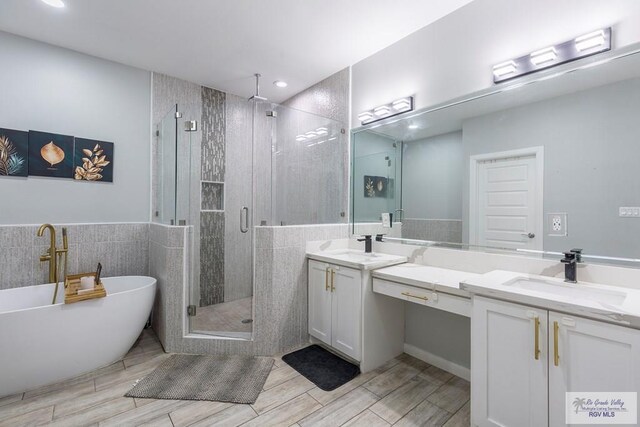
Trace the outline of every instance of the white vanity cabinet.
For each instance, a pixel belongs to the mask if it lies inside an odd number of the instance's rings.
[[[526,427],[565,426],[565,391],[640,391],[640,331],[629,328],[532,307],[474,296],[472,313],[472,426]]]
[[[471,363],[472,409],[473,425],[479,426],[522,427],[542,427],[547,425],[548,386],[548,373],[546,336],[547,324],[547,311],[529,308],[525,306],[477,297],[474,297],[472,311]]]
[[[309,334],[354,359],[360,360],[361,353],[362,285],[361,270],[326,263],[313,260],[309,260]]]
[[[550,350],[549,359],[549,423],[550,427],[565,426],[565,392],[593,391],[604,392],[640,392],[640,330],[549,311],[549,337],[548,346]]]

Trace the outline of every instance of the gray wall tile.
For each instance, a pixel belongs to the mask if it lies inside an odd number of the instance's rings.
[[[75,224],[55,225],[57,233],[57,248],[62,247],[62,225],[68,229],[69,252],[68,257],[68,273],[73,274],[94,271],[98,262],[103,264],[103,273],[104,277],[128,275],[147,275],[149,271],[148,263],[149,223],[118,223],[116,224]],[[40,255],[44,254],[49,246],[48,232],[42,237],[36,237],[37,226],[27,225],[0,226],[0,289],[37,285],[48,282],[48,264],[39,262]]]

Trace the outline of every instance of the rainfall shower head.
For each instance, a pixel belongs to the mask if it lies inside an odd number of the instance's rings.
[[[261,76],[259,73],[255,73],[257,74],[254,74],[256,81],[256,94],[250,97],[249,100],[263,101],[267,101],[267,98],[263,97],[260,96],[259,91],[259,80]]]

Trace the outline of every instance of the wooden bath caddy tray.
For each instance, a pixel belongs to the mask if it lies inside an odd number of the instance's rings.
[[[91,299],[102,298],[106,296],[106,291],[101,281],[91,290],[78,294],[78,292],[81,288],[81,277],[96,277],[96,272],[93,273],[88,273],[72,275],[68,275],[65,281],[65,304],[68,304]]]

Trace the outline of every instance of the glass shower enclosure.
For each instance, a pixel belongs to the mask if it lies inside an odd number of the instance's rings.
[[[222,116],[212,118],[198,106],[176,105],[157,126],[155,193],[156,197],[154,220],[167,225],[187,225],[191,227],[190,259],[191,263],[188,294],[188,333],[233,339],[251,339],[254,325],[254,285],[255,227],[346,222],[347,194],[342,190],[348,179],[344,146],[347,142],[343,124],[330,119],[269,102],[248,100],[227,95]]]

